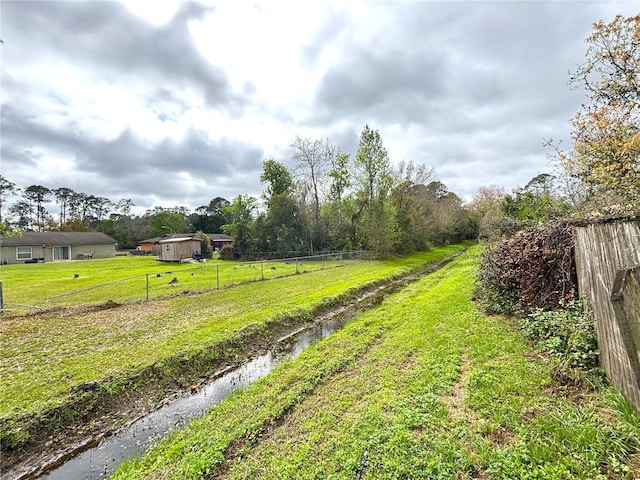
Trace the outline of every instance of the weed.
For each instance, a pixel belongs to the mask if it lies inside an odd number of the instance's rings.
[[[556,310],[538,310],[527,315],[520,320],[520,326],[523,334],[539,348],[557,358],[562,365],[575,366],[588,370],[594,369],[598,363],[598,351],[596,334],[592,316],[585,309],[581,301],[569,301]]]

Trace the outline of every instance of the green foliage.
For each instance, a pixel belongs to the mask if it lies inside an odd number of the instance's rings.
[[[151,212],[147,215],[147,220],[151,228],[151,235],[155,237],[167,234],[173,234],[186,233],[187,223],[186,217],[181,213],[163,209],[156,209],[155,211]]]
[[[209,234],[222,232],[221,227],[228,222],[227,216],[223,209],[231,203],[222,197],[216,197],[210,201],[208,205],[198,207],[195,213],[189,216],[189,221],[191,225],[190,231],[197,231],[199,230]]]
[[[211,247],[211,243],[209,238],[206,233],[197,230],[196,235],[200,240],[201,248],[201,253],[204,258],[211,258],[213,251]]]
[[[223,245],[221,249],[220,250],[220,260],[237,260],[236,256],[234,252],[233,245]]]
[[[246,195],[238,195],[230,205],[223,207],[223,210],[230,220],[229,223],[222,226],[222,231],[234,238],[234,247],[240,255],[247,251],[251,240],[251,227],[253,220],[253,213],[257,206],[257,200],[253,197]]]
[[[565,173],[581,182],[587,195],[585,206],[592,210],[585,212],[592,216],[637,214],[640,209],[640,83],[640,14],[625,18],[619,14],[609,23],[599,21],[593,25],[593,33],[585,40],[588,45],[585,63],[579,66],[570,79],[573,87],[584,87],[589,98],[572,120],[572,145],[569,151],[557,151],[559,164]]]
[[[539,348],[557,358],[563,365],[580,367],[587,370],[595,368],[598,363],[598,349],[595,329],[592,317],[584,308],[581,301],[571,301],[554,310],[538,310],[527,315],[520,320],[520,325],[522,333]]]
[[[557,218],[566,213],[568,208],[562,200],[555,192],[556,189],[553,176],[549,174],[539,174],[530,180],[524,188],[516,189],[512,195],[506,195],[504,199],[503,208],[505,214],[525,224],[545,223]]]
[[[265,194],[265,198],[268,200],[273,196],[289,195],[293,187],[293,181],[290,173],[287,168],[283,164],[272,159],[268,159],[263,162],[263,171],[260,177],[260,181],[268,184]]]
[[[286,256],[287,252],[300,251],[303,244],[303,230],[301,222],[301,214],[296,200],[290,195],[271,195],[267,213],[256,221],[253,230],[255,239],[254,246],[261,252],[276,252],[282,257]]]
[[[384,147],[379,131],[371,129],[368,125],[365,125],[360,137],[358,150],[354,159],[355,177],[358,189],[365,205],[369,210],[373,210],[374,202],[386,198],[391,184],[391,169],[387,151]]]

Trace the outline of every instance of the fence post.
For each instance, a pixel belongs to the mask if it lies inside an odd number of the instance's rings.
[[[217,287],[215,288],[219,289],[220,288],[219,279],[219,264],[216,264],[216,283]]]
[[[299,273],[298,268],[298,260],[296,257],[295,262],[295,266],[296,274],[298,274]]]
[[[0,283],[0,312],[1,314],[4,310],[3,290],[3,284],[1,280]]]
[[[146,273],[146,300],[149,300],[149,273]]]
[[[264,264],[263,260],[260,261],[261,269],[261,280],[265,281],[264,280]]]

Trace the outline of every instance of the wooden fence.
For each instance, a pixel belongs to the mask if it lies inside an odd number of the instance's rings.
[[[580,295],[592,310],[594,314],[600,354],[600,363],[615,387],[622,391],[635,407],[640,410],[640,300],[640,222],[625,222],[623,223],[604,223],[575,228],[575,255]]]

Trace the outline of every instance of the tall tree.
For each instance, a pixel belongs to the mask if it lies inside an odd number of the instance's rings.
[[[230,222],[222,226],[222,231],[234,238],[234,247],[237,253],[241,256],[247,252],[251,241],[251,227],[253,220],[253,214],[257,205],[257,199],[251,196],[245,195],[238,195],[229,206],[223,208],[225,212],[229,216]]]
[[[166,234],[178,234],[185,233],[188,223],[187,219],[184,214],[176,212],[171,209],[155,208],[155,209],[148,211],[145,216],[150,227],[150,232],[152,236],[160,236]]]
[[[337,208],[337,219],[338,225],[342,225],[342,217],[341,206],[343,197],[346,191],[351,185],[350,173],[349,169],[350,157],[349,153],[339,152],[334,156],[332,158],[332,168],[329,173],[329,176],[331,180],[330,193],[330,197],[332,201]]]
[[[45,207],[46,202],[51,198],[52,190],[41,185],[32,185],[23,190],[23,196],[33,207],[35,215],[34,227],[39,231],[44,231],[46,220],[48,216],[48,213]]]
[[[292,193],[293,187],[293,181],[289,170],[281,163],[270,159],[263,162],[263,172],[260,179],[263,183],[268,183],[264,196],[267,201],[267,214],[258,222],[259,229],[258,234],[261,238],[260,248],[265,251],[284,253],[288,251],[298,250],[300,246],[301,231],[300,224],[300,210]]]
[[[408,252],[419,250],[427,249],[428,232],[432,222],[430,216],[432,212],[432,205],[425,194],[427,190],[426,185],[434,176],[433,169],[421,164],[416,164],[412,161],[406,162],[402,161],[393,172],[394,178],[394,186],[391,192],[391,200],[395,208],[397,222],[400,236],[398,244],[401,251]]]
[[[224,207],[228,206],[231,202],[221,197],[216,197],[210,201],[208,205],[204,205],[197,208],[194,214],[190,215],[189,219],[192,226],[192,230],[196,231],[200,230],[207,233],[222,233],[221,227],[228,222],[227,216],[224,211]]]
[[[360,241],[363,247],[372,249],[380,253],[389,253],[396,248],[398,239],[397,220],[393,206],[389,199],[389,194],[392,184],[392,178],[390,162],[379,133],[365,125],[360,137],[358,150],[354,159],[355,179],[358,189],[356,193],[360,204],[360,209],[352,219],[360,223],[358,230],[362,233]]]
[[[474,218],[477,225],[479,237],[491,240],[496,240],[506,233],[516,233],[511,229],[506,227],[508,223],[506,215],[503,210],[504,200],[507,194],[506,190],[502,187],[497,185],[481,186],[474,195],[470,203],[469,208]]]
[[[314,219],[315,223],[319,223],[320,213],[320,207],[322,198],[322,188],[337,153],[337,149],[328,139],[324,140],[314,140],[305,137],[297,136],[291,146],[294,148],[293,157],[295,164],[295,171],[301,181],[307,185],[313,199],[313,205]]]
[[[599,197],[602,202],[615,204],[621,211],[636,212],[640,209],[640,15],[626,18],[618,15],[609,23],[599,22],[593,25],[593,32],[587,39],[586,60],[571,77],[571,85],[575,88],[584,87],[590,99],[573,119],[572,148],[567,152],[559,152],[559,163],[566,172],[584,182],[591,196]]]
[[[567,211],[567,206],[556,192],[555,180],[554,176],[546,173],[542,173],[537,175],[530,180],[525,187],[514,190],[513,194],[504,196],[503,209],[505,214],[523,223],[523,225],[534,223],[544,223],[562,215]]]
[[[19,200],[10,206],[9,212],[17,219],[13,222],[20,230],[32,230],[35,220],[34,216],[35,212],[34,206],[28,200]]]
[[[55,197],[59,207],[59,223],[60,225],[64,224],[67,220],[67,212],[69,205],[70,200],[75,192],[71,188],[65,187],[60,187],[52,190]]]
[[[7,199],[13,195],[17,193],[18,190],[15,183],[12,182],[5,178],[4,176],[0,175],[0,223],[3,223],[5,219],[3,215],[4,210]]]
[[[391,183],[391,169],[387,151],[384,147],[379,132],[365,125],[360,137],[358,150],[354,162],[355,174],[355,178],[359,185],[361,191],[364,195],[367,207],[372,209],[375,198],[380,195],[383,197]]]
[[[135,205],[130,198],[122,198],[115,204],[115,208],[118,213],[122,215],[131,216],[132,210]]]
[[[268,201],[270,197],[277,195],[290,195],[293,185],[293,181],[290,173],[286,166],[280,162],[270,159],[268,159],[263,162],[263,171],[260,177],[260,182],[268,184],[265,193],[265,199]]]
[[[102,221],[109,211],[114,205],[111,200],[105,197],[94,197],[93,204],[93,214],[98,223],[99,222]]]

